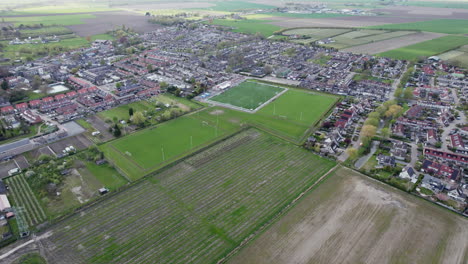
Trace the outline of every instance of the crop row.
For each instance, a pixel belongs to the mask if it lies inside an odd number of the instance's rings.
[[[334,165],[330,162],[317,157],[298,147],[267,135],[256,130],[248,130],[222,143],[183,162],[124,192],[109,199],[58,225],[48,240],[55,248],[55,255],[72,255],[77,259],[81,258],[91,263],[151,263],[155,261],[159,263],[200,263],[213,262],[231,250],[277,212],[283,208],[302,191],[313,183],[326,171]],[[208,156],[209,160],[199,167],[195,164]],[[249,136],[252,140],[241,140]],[[216,158],[211,157],[215,153]]]
[[[29,225],[33,226],[43,222],[46,218],[46,214],[44,213],[43,209],[40,205],[22,174],[9,178],[8,178],[7,182],[10,187],[10,191],[17,206],[22,207],[25,212],[24,214],[25,218]]]

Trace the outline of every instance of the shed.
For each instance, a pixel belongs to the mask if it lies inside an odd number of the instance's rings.
[[[0,197],[0,211],[2,212],[9,211],[11,208],[9,201],[6,195],[5,194],[1,194]]]

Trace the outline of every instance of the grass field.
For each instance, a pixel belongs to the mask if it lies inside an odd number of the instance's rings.
[[[190,116],[185,116],[161,124],[156,127],[143,130],[129,136],[113,141],[101,146],[107,158],[111,159],[130,179],[135,180],[155,170],[161,166],[176,160],[202,146],[218,138],[225,136],[231,132],[216,128],[215,123],[208,123]]]
[[[434,20],[417,22],[409,23],[393,24],[374,26],[368,28],[380,29],[403,30],[418,30],[432,32],[451,34],[468,34],[468,20],[463,20],[441,19],[439,20]]]
[[[221,94],[211,98],[210,100],[214,101],[228,104],[246,109],[254,110],[255,109],[272,98],[276,95],[285,89],[280,87],[249,81],[245,81],[240,84],[236,86],[229,89]]]
[[[152,108],[154,108],[151,104],[146,101],[139,101],[124,105],[123,105],[104,111],[98,113],[98,116],[105,120],[105,119],[109,119],[112,120],[113,118],[117,118],[119,120],[128,120],[130,117],[129,113],[129,109],[131,108],[136,112],[142,112],[150,110]]]
[[[258,33],[266,37],[272,36],[274,32],[278,31],[282,28],[276,25],[266,24],[266,23],[271,21],[265,20],[258,20],[250,19],[244,20],[222,19],[213,19],[212,24],[229,27],[233,28],[233,32],[243,33],[248,34],[254,34]]]
[[[468,223],[467,219],[427,202],[370,179],[365,176],[345,168],[340,168],[301,200],[294,207],[226,263],[233,264],[240,263],[245,264],[322,263],[466,263],[468,254],[466,239],[468,235]]]
[[[468,45],[468,37],[458,36],[447,36],[423,42],[405,47],[393,50],[378,54],[380,56],[393,58],[397,59],[408,60],[415,60],[421,57],[426,57],[443,53],[457,48],[464,45]]]
[[[314,155],[299,147],[253,129],[250,129],[239,134],[139,183],[124,192],[118,194],[58,224],[51,229],[51,236],[41,240],[42,248],[49,263],[63,262],[70,263],[143,263],[156,261],[160,263],[214,263],[237,246],[247,237],[286,206],[303,191],[316,182],[318,178],[334,166],[333,162]]]
[[[290,89],[288,91],[255,113],[254,114],[242,112],[220,107],[211,108],[196,114],[196,117],[209,122],[218,124],[220,128],[231,129],[238,128],[245,124],[253,125],[261,128],[283,138],[297,143],[301,142],[307,131],[321,119],[337,101],[339,97],[315,93],[302,90]]]
[[[283,17],[302,18],[312,18],[310,19],[317,18],[327,18],[342,17],[347,16],[349,15],[338,14],[316,13],[310,14],[290,13],[274,12],[270,12],[272,13],[262,13],[262,15],[264,15],[272,17]]]

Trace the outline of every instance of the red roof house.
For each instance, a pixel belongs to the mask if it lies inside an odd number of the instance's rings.
[[[10,114],[14,112],[14,110],[13,106],[4,106],[6,107],[2,107],[0,110],[2,114]]]
[[[33,100],[29,101],[29,104],[31,108],[36,108],[40,106],[42,102],[41,101],[36,99],[37,100]]]
[[[17,104],[16,103],[15,108],[19,110],[24,110],[28,109],[28,104],[26,103],[19,103],[21,104]]]

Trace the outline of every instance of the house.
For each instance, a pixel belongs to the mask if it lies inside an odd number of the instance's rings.
[[[380,153],[377,157],[378,165],[382,167],[390,166],[391,167],[395,167],[396,165],[395,157],[385,155],[381,154]]]
[[[465,145],[463,141],[463,139],[459,134],[455,134],[450,136],[451,142],[452,147],[461,150],[465,150]]]
[[[433,145],[434,145],[438,142],[437,137],[437,135],[435,129],[429,129],[427,132],[427,143]]]
[[[6,195],[4,194],[0,194],[0,212],[7,212],[11,210],[11,207],[8,199]]]
[[[464,166],[468,164],[468,156],[466,156],[459,154],[445,152],[433,149],[427,148],[425,148],[423,152],[425,156],[429,156],[439,158],[443,160],[452,161]]]
[[[78,94],[74,91],[70,91],[72,92],[69,92],[65,95],[70,99],[75,98],[77,95]]]
[[[27,122],[32,125],[37,124],[42,122],[42,120],[40,116],[33,114],[31,110],[27,110],[21,113],[21,117]]]
[[[460,171],[449,166],[440,164],[429,160],[424,160],[421,170],[424,172],[433,174],[433,175],[441,177],[445,177],[451,180],[455,181],[457,180],[459,175],[460,175]]]
[[[416,183],[418,179],[418,176],[414,169],[411,167],[405,167],[399,175],[399,177],[405,179],[409,179],[412,183]]]
[[[3,116],[4,115],[10,114],[14,113],[14,109],[13,106],[4,106],[6,107],[2,107],[0,110]]]
[[[452,199],[458,202],[462,203],[466,203],[466,196],[461,189],[462,188],[457,188],[448,192],[448,196]]]
[[[27,109],[28,109],[28,104],[26,103],[19,103],[21,104],[16,104],[15,107],[18,111],[23,111]]]
[[[445,187],[441,180],[438,179],[429,175],[424,175],[424,177],[421,183],[421,187],[432,190],[433,192],[438,193],[444,190]]]
[[[38,99],[29,101],[29,106],[32,108],[37,108],[42,104],[41,100],[36,100]]]
[[[392,156],[399,160],[405,160],[407,156],[408,150],[408,146],[403,142],[399,141],[395,141],[391,150],[390,149],[391,156]]]

